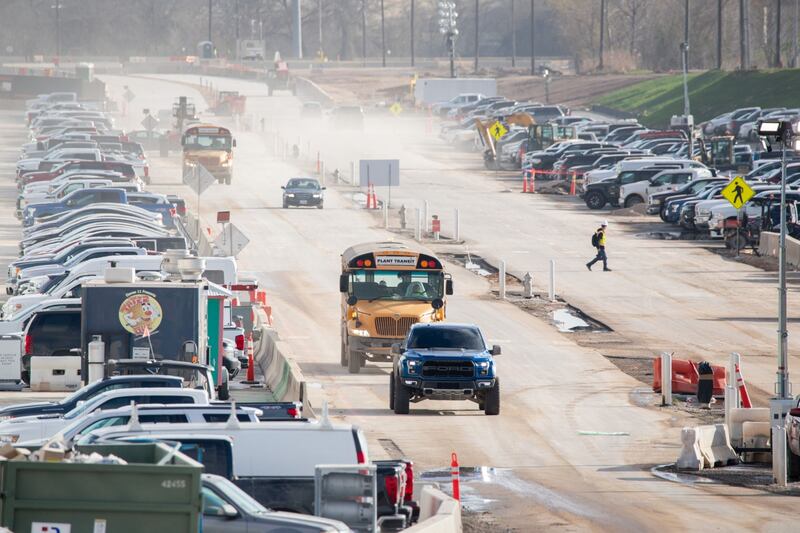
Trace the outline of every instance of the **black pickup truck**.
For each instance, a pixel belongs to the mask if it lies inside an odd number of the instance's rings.
[[[620,186],[628,184],[647,180],[658,173],[663,171],[666,167],[659,167],[657,168],[648,168],[623,172],[613,178],[609,178],[587,185],[582,197],[589,208],[595,210],[601,209],[607,204],[616,207],[619,205]]]

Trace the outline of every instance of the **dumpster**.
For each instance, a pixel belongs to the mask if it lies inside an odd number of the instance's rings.
[[[23,460],[0,461],[0,489],[2,493],[0,525],[21,532],[33,531],[34,522],[41,531],[43,527],[57,527],[62,533],[103,532],[124,533],[165,531],[187,533],[197,533],[202,510],[201,483],[202,465],[163,443],[132,443],[128,444],[104,444],[80,446],[78,450],[87,455],[95,452],[103,456],[111,454],[124,460],[129,464],[109,464],[66,462],[39,462]]]

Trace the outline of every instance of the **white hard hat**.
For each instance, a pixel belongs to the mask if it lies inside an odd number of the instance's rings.
[[[601,223],[601,226],[605,227],[608,226],[608,222],[609,221],[605,220]]]

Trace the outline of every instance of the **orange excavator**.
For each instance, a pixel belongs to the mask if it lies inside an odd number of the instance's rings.
[[[478,132],[480,141],[484,148],[484,162],[487,169],[494,170],[500,169],[500,164],[497,157],[496,142],[497,142],[490,132],[490,128],[497,121],[487,121],[475,120],[475,127]],[[534,118],[527,113],[520,112],[511,114],[498,120],[508,129],[513,125],[528,128],[536,123]]]

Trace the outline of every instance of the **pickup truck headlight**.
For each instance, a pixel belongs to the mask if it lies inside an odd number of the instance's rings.
[[[311,196],[313,196],[313,198],[321,198],[321,193],[315,193]]]
[[[352,329],[352,334],[357,336],[366,337],[370,336],[369,331],[361,329]]]
[[[418,372],[422,365],[422,362],[418,360],[412,359],[408,359],[407,358],[406,363],[408,370],[409,373],[414,374]]]
[[[15,435],[8,434],[10,435],[0,435],[0,443],[5,443],[12,444],[17,442],[19,438],[19,435],[13,434]]]
[[[286,197],[290,198],[294,198],[295,196],[295,194],[293,193],[286,193]]]
[[[662,199],[658,198],[651,198],[650,200],[650,204],[653,205],[659,205],[662,203]]]
[[[479,371],[480,375],[488,375],[488,373],[490,366],[490,362],[486,361],[482,361],[478,363]]]

